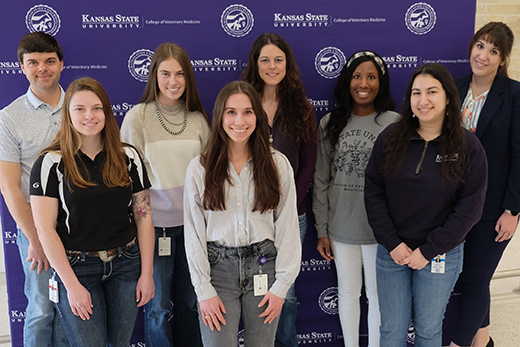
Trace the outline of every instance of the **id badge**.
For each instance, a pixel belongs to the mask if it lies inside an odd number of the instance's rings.
[[[441,255],[438,255],[432,260],[431,265],[431,273],[437,273],[441,274],[445,273],[445,265],[446,257],[445,253]]]
[[[254,296],[262,296],[268,293],[268,275],[266,274],[256,274],[258,275],[254,275]]]
[[[58,282],[54,279],[54,275],[52,279],[51,277],[49,280],[49,298],[52,302],[57,303],[59,303],[58,286]]]
[[[160,237],[158,241],[158,255],[161,256],[170,256],[171,254],[171,238],[169,237]]]

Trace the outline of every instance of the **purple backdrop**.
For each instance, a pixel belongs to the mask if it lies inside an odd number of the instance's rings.
[[[469,71],[466,49],[474,30],[476,0],[456,0],[452,1],[430,0],[426,3],[406,0],[393,1],[383,0],[355,1],[322,0],[256,1],[182,1],[160,0],[147,2],[111,1],[93,0],[73,3],[65,0],[54,0],[47,3],[21,0],[5,6],[0,13],[0,32],[4,33],[0,50],[0,108],[4,107],[28,89],[28,83],[19,66],[16,55],[16,48],[21,38],[31,31],[41,30],[55,36],[63,47],[65,67],[60,82],[65,89],[76,77],[90,76],[99,80],[107,91],[119,124],[129,109],[139,101],[145,86],[151,56],[155,48],[163,42],[174,42],[185,48],[192,60],[199,91],[206,109],[210,114],[216,94],[227,82],[238,79],[245,66],[249,50],[254,40],[263,32],[275,32],[284,37],[293,48],[309,98],[319,119],[333,108],[332,91],[345,60],[354,52],[364,49],[372,50],[383,56],[390,70],[392,94],[400,106],[409,76],[416,66],[428,62],[438,62],[446,65],[455,77]],[[337,311],[337,292],[334,266],[321,258],[315,249],[316,239],[312,215],[308,212],[309,228],[304,246],[301,273],[296,283],[300,306],[297,327],[300,344],[319,344],[329,346],[341,346],[343,342]],[[23,292],[23,274],[16,242],[16,227],[1,199],[3,231],[11,327],[12,346],[21,346],[26,302]],[[132,346],[144,346],[141,315],[136,327]],[[366,347],[366,323],[361,323],[361,344]],[[450,335],[450,324],[446,324],[445,335]],[[447,319],[453,319],[448,309]],[[363,316],[367,308],[363,305]]]

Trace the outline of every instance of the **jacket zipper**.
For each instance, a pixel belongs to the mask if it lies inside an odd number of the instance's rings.
[[[429,141],[425,141],[425,143],[423,151],[419,162],[416,169],[416,174],[419,174],[425,156]]]

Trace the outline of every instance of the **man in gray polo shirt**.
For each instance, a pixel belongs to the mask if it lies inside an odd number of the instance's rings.
[[[8,208],[18,227],[18,244],[25,276],[25,291],[28,301],[24,330],[24,347],[43,346],[69,346],[65,332],[58,319],[53,304],[48,297],[48,289],[51,272],[48,262],[37,234],[29,204],[29,180],[31,168],[39,152],[51,143],[61,124],[61,110],[65,93],[58,83],[63,69],[63,54],[59,43],[50,35],[40,32],[36,32],[27,35],[22,39],[18,47],[18,57],[23,72],[31,84],[28,91],[2,110],[0,112],[0,189]]]

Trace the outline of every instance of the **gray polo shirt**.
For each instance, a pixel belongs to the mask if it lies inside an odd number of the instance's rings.
[[[29,202],[29,182],[31,169],[34,162],[39,153],[52,142],[53,138],[60,128],[61,124],[61,111],[65,93],[60,85],[61,94],[59,103],[56,108],[53,108],[36,97],[29,87],[27,93],[19,97],[9,105],[0,111],[0,161],[13,162],[21,163],[21,172],[22,178],[21,189],[27,201]]]

